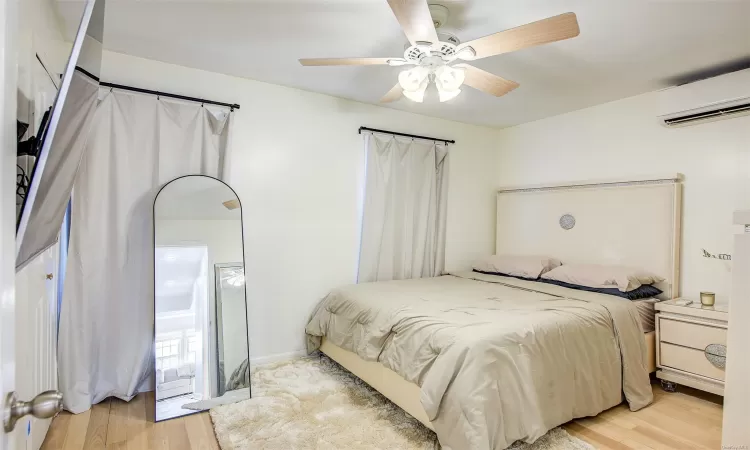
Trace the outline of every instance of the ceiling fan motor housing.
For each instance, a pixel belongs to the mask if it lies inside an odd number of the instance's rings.
[[[440,57],[446,62],[452,61],[455,57],[460,40],[454,35],[447,33],[437,32],[440,41],[432,45],[425,43],[418,42],[417,45],[405,45],[404,59],[410,63],[415,64],[419,64],[423,59],[436,56]]]
[[[438,29],[444,25],[448,21],[449,15],[449,10],[445,6],[437,4],[429,4],[428,6],[430,14],[432,18],[435,28]]]

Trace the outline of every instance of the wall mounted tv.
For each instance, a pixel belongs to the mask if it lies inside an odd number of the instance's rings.
[[[56,242],[60,230],[97,105],[102,54],[105,7],[105,0],[86,0],[80,24],[62,78],[59,90],[46,122],[42,124],[37,134],[38,154],[19,216],[16,229],[16,272],[24,267],[27,263]]]

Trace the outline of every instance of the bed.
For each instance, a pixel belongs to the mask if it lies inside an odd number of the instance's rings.
[[[653,400],[648,373],[653,370],[653,332],[644,332],[642,317],[649,307],[615,297],[531,281],[465,271],[428,279],[392,281],[348,286],[334,290],[315,309],[307,326],[308,350],[319,349],[436,432],[444,449],[503,449],[517,440],[532,442],[552,428],[578,417],[595,415],[626,400],[633,411],[648,405]],[[546,254],[570,263],[593,263],[637,266],[663,276],[661,300],[678,296],[681,186],[681,176],[646,179],[501,189],[497,196],[496,252],[510,254]]]

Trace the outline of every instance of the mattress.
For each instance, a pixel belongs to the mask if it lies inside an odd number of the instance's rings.
[[[632,303],[636,306],[644,333],[648,333],[655,330],[655,313],[656,313],[654,305],[661,300],[654,298],[649,298],[647,299],[633,300]]]

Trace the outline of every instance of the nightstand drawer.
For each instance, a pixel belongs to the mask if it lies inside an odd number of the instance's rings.
[[[714,379],[723,381],[725,377],[725,371],[712,365],[706,357],[703,350],[699,350],[661,342],[660,345],[660,366],[668,367]]]
[[[688,347],[702,351],[710,344],[715,344],[726,345],[727,337],[727,329],[721,327],[681,321],[667,318],[659,317],[659,331],[660,341]]]

